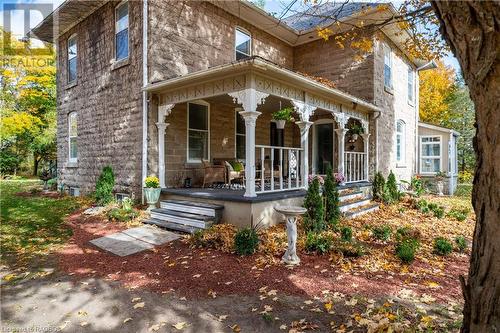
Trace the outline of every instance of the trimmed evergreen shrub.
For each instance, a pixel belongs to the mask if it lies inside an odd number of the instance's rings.
[[[438,237],[434,239],[434,253],[439,254],[437,255],[445,256],[451,253],[453,249],[453,247],[450,241],[443,237]]]
[[[135,218],[139,215],[137,211],[133,209],[114,208],[110,210],[109,210],[107,214],[108,220],[113,221],[126,222],[130,221]]]
[[[412,239],[406,239],[397,244],[396,249],[395,247],[395,252],[398,258],[403,262],[408,264],[409,263],[413,262],[413,261],[415,257],[416,249],[417,251],[419,245],[417,240]]]
[[[420,199],[422,200],[417,201],[416,206],[416,210],[417,208],[420,212],[425,213],[429,212],[429,206],[428,202],[424,199]]]
[[[383,176],[380,172],[377,172],[374,177],[374,179],[372,189],[373,199],[378,201],[382,201],[383,199],[385,184],[385,180]]]
[[[387,225],[383,225],[385,226],[376,227],[372,229],[372,233],[375,238],[380,240],[385,241],[389,240],[392,233],[392,229]]]
[[[310,252],[315,252],[319,254],[324,254],[330,251],[333,243],[333,238],[331,235],[320,233],[308,232],[306,238],[305,249]]]
[[[98,205],[105,205],[113,201],[113,188],[115,184],[114,174],[112,168],[109,166],[105,166],[102,171],[96,183],[96,188],[94,196],[95,200]]]
[[[341,228],[341,240],[345,241],[346,242],[351,242],[352,240],[352,231],[351,227],[347,226],[345,226]]]
[[[467,242],[464,236],[457,236],[455,239],[455,243],[459,252],[464,252],[467,248]]]
[[[444,207],[440,206],[438,206],[432,210],[435,217],[439,219],[443,218],[445,212]]]
[[[340,218],[340,210],[339,206],[340,202],[338,189],[336,180],[335,181],[331,167],[328,167],[324,183],[324,191],[323,195],[325,198],[325,220],[327,224],[335,229],[337,225]]]
[[[259,238],[255,229],[247,227],[238,231],[235,235],[234,242],[235,250],[237,254],[242,255],[249,255],[253,254],[256,250],[259,242]]]
[[[402,194],[399,190],[398,191],[396,178],[394,174],[391,170],[387,179],[387,181],[385,185],[383,198],[385,202],[391,204],[397,202],[401,199],[402,195]]]
[[[304,201],[304,207],[308,210],[304,218],[304,226],[306,231],[310,231],[319,232],[325,230],[324,215],[324,211],[323,200],[320,194],[320,185],[319,180],[315,177],[309,185]]]

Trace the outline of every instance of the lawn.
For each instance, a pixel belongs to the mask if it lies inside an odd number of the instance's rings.
[[[0,197],[1,223],[0,227],[1,237],[1,259],[2,263],[15,261],[21,263],[32,257],[47,254],[61,245],[71,236],[71,230],[63,224],[64,218],[69,214],[82,206],[86,202],[82,199],[65,196],[60,197],[54,193],[50,195],[45,194],[41,191],[42,185],[40,181],[32,180],[15,180],[11,181],[0,181]]]

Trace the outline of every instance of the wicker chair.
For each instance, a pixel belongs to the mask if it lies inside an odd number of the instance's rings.
[[[202,187],[204,188],[206,184],[210,184],[214,183],[219,182],[225,183],[226,177],[226,167],[223,165],[212,165],[208,162],[202,160],[202,163],[204,171],[203,183]]]

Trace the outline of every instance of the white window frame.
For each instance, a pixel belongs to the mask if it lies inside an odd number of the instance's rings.
[[[253,45],[252,40],[252,34],[247,30],[241,27],[237,26],[238,27],[235,27],[234,46],[234,58],[236,61],[237,57],[237,53],[241,53],[247,56],[247,57],[251,57],[252,55],[252,49]],[[237,46],[236,41],[237,33],[238,31],[244,34],[249,36],[250,39],[249,44],[249,54],[244,53],[239,51],[238,52],[236,48]]]
[[[414,69],[410,66],[408,64],[408,70],[407,75],[408,85],[407,90],[408,88],[408,97],[407,95],[408,104],[414,106],[415,100],[415,93],[416,95],[415,86],[415,73]],[[410,96],[410,83],[411,85],[411,99]],[[410,78],[410,72],[412,74],[411,81]]]
[[[393,68],[392,49],[386,44],[385,43],[383,48],[384,52],[384,64],[383,73],[384,87],[388,89],[393,90]],[[386,85],[385,79],[385,75],[386,57],[388,53],[388,59],[389,61],[388,66],[390,70],[390,80],[389,85],[390,86]]]
[[[237,129],[238,117],[242,117],[243,118],[239,113],[241,111],[243,111],[244,110],[240,108],[236,108],[235,111],[235,135],[234,139],[235,151],[234,155],[236,160],[243,161],[245,161],[245,157],[238,159],[237,152],[237,140],[238,136],[245,138],[245,143],[246,141],[246,129],[245,127],[245,132],[244,134],[238,133]]]
[[[125,29],[118,31],[118,26],[117,28],[118,20],[118,9],[130,1],[126,0],[125,0],[121,2],[115,7],[114,26],[114,57],[115,61],[123,61],[129,58],[130,56],[130,4],[129,2],[128,7],[127,16],[128,16],[127,23],[128,34],[127,35],[128,42],[127,43],[127,56],[123,58],[118,59],[116,54],[117,48],[117,34]]]
[[[78,160],[78,123],[77,112],[72,112],[68,114],[68,159],[70,163],[76,163]],[[71,142],[73,138],[76,140],[77,153],[77,157],[72,157],[71,154]],[[76,122],[76,126],[77,130],[76,135],[71,136],[71,128],[73,116]]]
[[[189,132],[190,130],[203,132],[207,132],[208,134],[207,160],[204,161],[208,161],[210,160],[211,152],[210,146],[211,146],[210,142],[211,138],[210,127],[210,105],[208,102],[201,100],[195,100],[197,101],[193,101],[187,102],[187,118],[186,122],[187,126],[186,143],[186,157],[187,163],[199,163],[202,161],[200,160],[194,160],[190,159],[189,154]],[[190,128],[189,119],[189,110],[190,110],[189,106],[190,104],[194,104],[206,106],[207,108],[208,117],[207,122],[208,122],[206,131],[204,130],[192,129]]]
[[[78,43],[77,34],[75,33],[70,36],[67,40],[67,52],[66,50],[67,56],[67,79],[68,85],[77,81],[78,73]],[[72,81],[70,78],[70,60],[73,60],[71,59],[76,59],[76,70],[75,77]],[[76,50],[76,54],[72,57],[70,59],[69,49],[70,41],[74,41],[73,40],[75,41]]]
[[[439,165],[439,171],[443,170],[442,162],[443,164],[443,139],[441,135],[422,135],[424,136],[419,136],[419,170],[421,174],[434,175],[438,172],[423,172],[422,165],[422,161],[424,158],[427,159],[436,159],[438,158],[440,160]],[[440,152],[439,157],[433,156],[423,156],[422,154],[423,148],[422,150],[423,144],[439,144],[440,149],[439,150]],[[423,143],[423,138],[439,138],[440,142],[433,142]]]
[[[398,167],[402,167],[406,166],[406,124],[403,119],[398,119],[396,122],[395,140],[396,160],[396,164]],[[397,152],[398,145],[397,141],[399,135],[400,137],[400,159],[398,159]],[[401,124],[402,128],[402,132],[398,132],[398,124]]]

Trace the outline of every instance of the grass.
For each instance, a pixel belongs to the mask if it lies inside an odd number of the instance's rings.
[[[71,234],[70,230],[63,224],[65,216],[86,204],[84,199],[65,196],[60,198],[50,198],[37,194],[30,196],[20,196],[15,194],[21,192],[28,192],[42,188],[41,182],[33,180],[17,180],[15,181],[0,181],[0,211],[1,223],[0,227],[1,255],[0,261],[3,262],[13,258],[19,263],[34,256],[46,254],[65,242]]]

